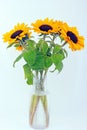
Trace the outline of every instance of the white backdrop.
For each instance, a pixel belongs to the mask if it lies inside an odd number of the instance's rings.
[[[42,0],[44,1],[38,0],[0,0],[0,130],[31,130],[31,129],[28,123],[28,113],[30,97],[32,88],[30,87],[25,83],[23,70],[22,67],[23,61],[19,61],[21,62],[16,64],[16,68],[13,68],[12,64],[14,60],[19,53],[13,48],[6,50],[7,44],[3,43],[2,38],[2,34],[8,31],[18,22],[24,22],[29,24],[37,19],[42,19],[46,17],[52,18],[65,21],[70,25],[73,26],[77,26],[78,29],[81,35],[85,36],[85,48],[82,50],[77,52],[73,52],[70,50],[68,50],[69,55],[67,59],[66,60],[65,58],[63,71],[59,74],[56,72],[53,74],[48,73],[47,80],[47,86],[49,90],[50,104],[50,125],[48,129],[49,130],[87,130],[87,13],[87,0]]]

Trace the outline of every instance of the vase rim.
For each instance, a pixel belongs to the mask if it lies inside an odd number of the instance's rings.
[[[35,90],[37,91],[33,92],[34,95],[42,96],[47,95],[49,94],[48,90],[44,91]]]

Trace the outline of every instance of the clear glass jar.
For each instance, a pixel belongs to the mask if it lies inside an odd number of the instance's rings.
[[[34,87],[35,85],[34,93],[32,94],[30,107],[29,118],[29,122],[32,128],[37,129],[43,129],[48,127],[49,123],[49,117],[48,104],[47,97],[48,99],[48,94],[47,92],[44,84],[46,76],[46,72],[42,72],[43,71],[39,72],[40,73],[36,72],[35,79]]]

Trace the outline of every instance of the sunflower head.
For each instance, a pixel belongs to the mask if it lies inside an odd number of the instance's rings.
[[[4,34],[3,33],[3,38],[4,42],[8,42],[9,44],[17,41],[17,40],[21,40],[22,38],[26,37],[26,34],[29,38],[31,33],[30,30],[30,28],[28,27],[29,26],[23,23],[22,24],[18,23],[19,24],[15,25],[13,29],[8,32]]]
[[[83,48],[84,46],[84,37],[79,35],[79,32],[78,32],[76,27],[69,27],[66,23],[64,24],[63,24],[61,32],[61,36],[65,41],[66,42],[68,43],[70,48],[74,51],[75,50],[79,50]]]
[[[15,25],[13,29],[8,32],[4,34],[3,35],[3,40],[4,42],[8,42],[10,44],[14,43],[18,43],[19,41],[23,40],[23,41],[29,38],[31,34],[30,29],[31,28],[27,27],[29,26],[23,23],[20,24],[19,22],[17,25]],[[20,44],[19,47],[20,49]],[[22,49],[22,46],[21,47]],[[17,48],[18,48],[18,47],[17,46]]]
[[[64,23],[61,21],[56,20],[54,23],[55,27],[54,29],[54,33],[56,33],[60,35],[61,33],[61,31],[63,27]]]
[[[34,31],[38,33],[46,34],[50,34],[50,33],[54,32],[54,23],[53,19],[49,19],[47,18],[43,20],[40,20],[40,19],[36,21],[36,22],[31,24],[33,28]]]
[[[17,48],[16,46],[16,50],[21,51],[23,50],[23,48],[20,44]]]

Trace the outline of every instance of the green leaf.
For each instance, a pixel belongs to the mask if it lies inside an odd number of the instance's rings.
[[[53,52],[55,54],[61,54],[63,56],[63,60],[66,56],[67,58],[67,54],[68,55],[66,50],[62,48],[61,47],[61,46],[56,44],[54,47]]]
[[[63,55],[61,54],[53,54],[52,57],[53,62],[57,67],[57,64],[63,60]]]
[[[48,68],[52,65],[52,58],[48,56],[46,56],[45,59],[45,67]]]
[[[24,52],[24,59],[30,66],[34,64],[35,62],[36,55],[36,51],[35,50],[32,50]]]
[[[6,47],[8,48],[12,47],[15,43],[14,42],[10,44]]]
[[[44,63],[45,65],[44,60],[44,55],[43,55],[39,52],[36,56],[35,62],[32,66],[32,69],[36,70],[40,70],[44,69]]]
[[[15,60],[13,63],[13,67],[15,67],[15,63],[19,61],[23,56],[23,53],[21,53]]]
[[[41,45],[43,45],[42,47],[42,51],[45,55],[48,49],[48,44],[46,42]]]
[[[64,51],[66,58],[68,55],[68,54],[66,50],[64,49],[62,50]]]
[[[56,67],[56,70],[57,68],[60,73],[63,68],[63,63],[61,62],[59,62]]]
[[[45,42],[43,42],[42,47],[42,53],[45,54],[46,54],[46,53],[48,49],[48,44]]]
[[[30,50],[35,48],[35,44],[36,44],[34,40],[32,40],[28,39],[27,41],[26,39],[26,43],[28,43],[28,48],[26,48]]]
[[[23,66],[24,70],[25,78],[27,81],[26,80],[27,84],[32,85],[33,83],[33,74],[29,66],[27,65],[29,64],[26,64]]]
[[[56,44],[55,45],[53,51],[53,53],[57,53],[61,50],[61,46]]]
[[[41,38],[37,45],[37,47],[39,50],[40,51],[44,54],[46,54],[47,50],[48,50],[48,46],[47,42],[42,39]]]
[[[65,53],[63,49],[62,48],[59,52],[60,56],[61,54],[64,60],[65,57]]]
[[[20,46],[20,43],[17,43],[13,46],[16,47]]]
[[[49,47],[46,53],[46,55],[50,57],[51,55],[51,48]]]
[[[53,56],[52,54],[52,59],[55,66],[55,69],[58,69],[59,73],[62,69],[63,67],[62,59],[63,61],[64,58],[62,54],[54,54]]]

